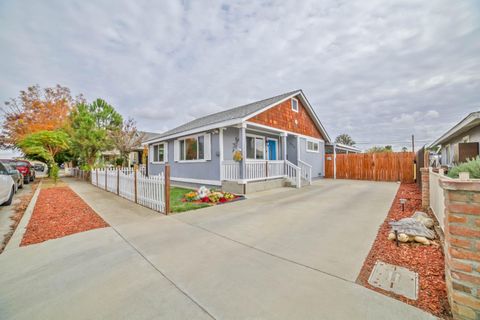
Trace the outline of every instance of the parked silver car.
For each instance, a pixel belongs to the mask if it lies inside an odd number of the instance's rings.
[[[10,205],[12,202],[15,191],[15,184],[12,178],[8,173],[8,171],[2,163],[0,161],[0,205]]]
[[[21,171],[17,170],[15,165],[8,163],[4,163],[4,165],[8,173],[12,178],[14,180],[16,192],[18,189],[22,189],[24,184],[24,176],[19,172]]]

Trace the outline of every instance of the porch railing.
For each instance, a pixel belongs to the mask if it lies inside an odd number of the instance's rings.
[[[295,183],[296,188],[300,188],[301,186],[301,168],[286,160],[285,163],[285,172],[286,176],[291,182]]]
[[[241,177],[241,163],[230,160],[222,161],[221,170],[221,179],[228,181],[252,181],[272,179],[285,177],[289,179],[298,187],[300,187],[301,171],[300,167],[296,166],[289,161],[279,160],[247,160],[245,163],[245,171],[244,178]]]
[[[308,184],[311,185],[312,179],[312,166],[307,163],[300,160],[298,160],[299,167],[301,168],[301,178],[307,181]]]

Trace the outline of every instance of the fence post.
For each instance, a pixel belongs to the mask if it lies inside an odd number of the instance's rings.
[[[266,160],[265,163],[265,167],[266,177],[270,176],[269,175],[268,170],[268,160]]]
[[[108,190],[107,185],[107,175],[108,171],[107,173],[107,168],[104,168],[105,178],[105,190]]]
[[[134,200],[136,204],[138,200],[137,197],[137,172],[138,166],[136,165],[134,165],[134,170],[133,168],[134,172]]]
[[[116,184],[117,188],[117,195],[119,195],[119,181],[120,183],[119,175],[120,169],[119,171],[119,166],[117,166],[117,186]]]
[[[165,165],[164,178],[164,188],[165,196],[164,200],[165,204],[165,214],[168,215],[170,211],[170,165],[168,164]]]

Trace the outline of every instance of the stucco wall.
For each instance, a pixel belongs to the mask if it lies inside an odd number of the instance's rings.
[[[442,158],[441,159],[441,165],[451,165],[456,153],[458,152],[458,143],[462,142],[464,137],[469,136],[469,142],[480,142],[480,126],[472,128],[468,131],[458,135],[458,136],[454,137],[444,144],[442,145],[441,154]],[[447,145],[451,146],[450,147],[450,159],[447,159],[446,150]]]
[[[300,138],[300,160],[307,163],[312,166],[312,178],[318,177],[320,176],[324,176],[324,167],[325,151],[325,147],[324,142],[319,142],[319,152],[308,152],[306,149],[306,138]]]
[[[168,140],[168,162],[171,168],[171,174],[172,180],[175,178],[202,179],[200,180],[220,180],[219,141],[219,137],[218,133],[211,133],[211,160],[200,162],[174,162],[174,139]],[[149,162],[149,174],[154,175],[158,174],[164,170],[164,164],[157,164]]]

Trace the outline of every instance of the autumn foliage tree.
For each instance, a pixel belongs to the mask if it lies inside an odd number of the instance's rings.
[[[124,122],[120,130],[114,130],[110,132],[110,136],[115,147],[120,153],[123,165],[127,165],[127,160],[129,153],[133,151],[137,147],[141,144],[144,138],[145,134],[137,130],[135,121],[131,118],[130,118]]]
[[[18,98],[13,98],[5,103],[5,107],[1,108],[4,120],[0,137],[0,148],[9,148],[16,147],[19,141],[27,135],[33,133],[41,131],[53,131],[67,127],[70,122],[70,115],[75,105],[84,101],[83,96],[80,95],[75,98],[72,97],[69,89],[60,85],[43,89],[37,85],[28,87],[25,91],[21,90]]]

